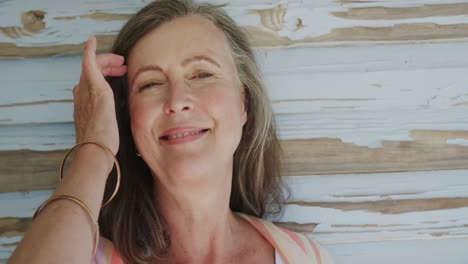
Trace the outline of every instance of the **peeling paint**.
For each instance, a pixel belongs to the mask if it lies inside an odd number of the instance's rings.
[[[367,7],[351,8],[344,12],[334,12],[332,14],[338,17],[347,19],[370,20],[393,19],[402,19],[415,18],[439,16],[448,17],[452,16],[465,15],[468,11],[468,3],[450,3],[448,4],[428,4],[409,7]]]
[[[396,40],[411,41],[438,39],[464,39],[468,38],[463,25],[468,23],[468,17],[459,11],[460,7],[466,6],[466,2],[459,4],[448,2],[444,5],[430,5],[440,3],[427,0],[409,4],[404,1],[396,1],[380,3],[360,4],[351,3],[339,4],[332,0],[325,0],[320,3],[291,1],[281,1],[275,4],[267,2],[257,4],[243,3],[231,3],[225,7],[227,12],[238,21],[238,24],[251,31],[251,35],[259,41],[259,47],[269,47],[281,45],[283,37],[285,45],[315,43],[325,42],[333,46],[341,42],[354,45],[356,41],[361,41],[369,45],[376,41],[384,41],[389,44]],[[105,1],[99,3],[76,1],[72,4],[51,0],[45,0],[37,3],[19,0],[4,3],[0,12],[0,23],[8,34],[0,35],[0,44],[12,43],[14,47],[42,47],[52,45],[78,45],[86,40],[89,35],[114,35],[120,29],[127,18],[141,8],[146,3],[140,2],[117,1],[113,2]],[[47,26],[31,35],[22,30],[21,14],[30,10],[41,10],[48,13],[42,21]],[[375,13],[391,8],[405,10],[408,16],[394,16],[389,19],[364,20],[365,16],[375,17]],[[359,9],[360,16],[351,15]],[[266,30],[261,36],[256,33]],[[347,16],[339,14],[349,14],[348,18],[340,18]],[[31,54],[35,50],[29,50]]]
[[[458,138],[456,139],[449,139],[447,140],[447,144],[460,145],[464,146],[468,146],[468,139],[462,138]]]

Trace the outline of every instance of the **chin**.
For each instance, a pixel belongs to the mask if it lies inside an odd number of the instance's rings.
[[[200,189],[198,190],[203,190],[207,189],[211,190],[214,182],[215,182],[213,178],[214,176],[213,174],[197,172],[193,170],[187,169],[189,170],[179,170],[173,174],[167,176],[172,178],[168,180],[175,185],[181,187],[181,189],[195,190]]]
[[[166,166],[168,166],[166,170],[171,178],[176,178],[180,180],[191,182],[193,181],[198,182],[203,178],[213,174],[214,167],[212,169],[213,162],[209,162],[199,159],[181,159],[176,162],[167,163]]]

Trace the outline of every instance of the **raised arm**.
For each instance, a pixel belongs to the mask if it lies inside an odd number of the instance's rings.
[[[91,263],[95,229],[88,213],[76,203],[68,200],[57,200],[44,208],[35,219],[29,229],[9,260],[9,264],[62,263]],[[113,93],[104,76],[123,76],[127,70],[123,57],[113,54],[96,55],[96,37],[90,37],[85,47],[80,80],[73,90],[74,100],[74,114],[77,143],[89,141],[96,142],[109,147],[115,156],[119,147],[119,139]],[[74,196],[86,204],[91,210],[93,217],[97,219],[101,206],[106,180],[113,166],[113,157],[103,149],[96,145],[86,144],[76,150],[76,154],[66,175],[55,191],[54,195],[65,194]]]

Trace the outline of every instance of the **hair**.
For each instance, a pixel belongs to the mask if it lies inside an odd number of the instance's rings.
[[[126,60],[137,41],[156,28],[174,19],[192,15],[197,15],[207,19],[223,32],[236,67],[238,76],[245,90],[245,105],[248,117],[242,132],[242,137],[233,157],[233,169],[230,205],[230,210],[262,218],[268,216],[278,216],[289,194],[281,180],[280,159],[281,149],[276,130],[271,104],[246,33],[242,31],[220,6],[206,3],[195,3],[190,0],[157,0],[140,9],[123,27],[116,38],[112,48],[112,53],[122,55]],[[113,89],[120,137],[120,147],[117,157],[121,164],[122,180],[119,192],[112,203],[101,211],[99,221],[102,235],[112,241],[124,260],[129,263],[149,263],[157,259],[162,259],[170,247],[170,236],[165,220],[158,210],[155,200],[153,177],[147,164],[136,155],[136,150],[130,127],[130,116],[128,108],[128,90],[127,77],[107,77],[107,80]],[[109,194],[114,187],[115,177],[111,176],[106,185],[105,196]]]

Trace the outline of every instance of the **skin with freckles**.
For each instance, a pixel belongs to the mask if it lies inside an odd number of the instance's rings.
[[[139,40],[132,50],[128,58],[129,106],[132,133],[137,149],[151,170],[155,181],[155,199],[167,223],[171,237],[171,245],[168,257],[171,263],[274,263],[274,249],[252,226],[236,215],[229,208],[232,176],[233,156],[242,136],[242,128],[248,118],[244,103],[244,89],[238,77],[235,65],[222,31],[208,20],[198,16],[189,16],[175,19],[162,25]]]

